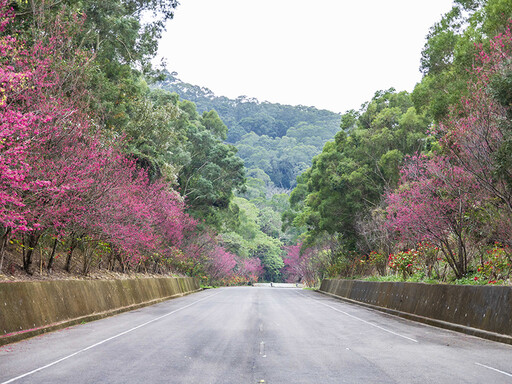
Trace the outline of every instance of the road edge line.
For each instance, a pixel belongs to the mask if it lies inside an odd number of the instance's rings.
[[[8,384],[43,370],[57,364],[61,362],[69,359],[81,353],[94,348],[107,342],[132,332],[136,330],[182,310],[190,307],[196,304],[220,293],[221,292],[217,292],[187,305],[179,308],[163,315],[155,318],[146,322],[98,342],[57,360],[38,368],[0,383],[1,384]]]
[[[317,292],[343,301],[362,306],[402,318],[436,327],[445,329],[485,339],[510,345],[512,345],[512,336],[504,335],[470,327],[458,324],[451,323],[444,321],[413,314],[379,306],[362,302],[337,295],[327,292],[318,290]]]
[[[202,291],[204,289],[200,288],[200,289],[188,292],[180,293],[148,301],[106,311],[83,316],[76,318],[66,320],[58,323],[54,323],[31,329],[0,336],[0,347],[44,334],[80,324],[98,320],[145,307],[157,304],[166,301]]]

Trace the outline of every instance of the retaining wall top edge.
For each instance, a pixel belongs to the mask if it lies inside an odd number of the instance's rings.
[[[133,278],[105,279],[66,279],[44,280],[38,280],[16,281],[0,281],[0,286],[5,285],[36,285],[59,284],[67,284],[74,283],[78,284],[82,283],[101,282],[111,282],[134,281],[154,280],[161,281],[169,280],[188,279],[194,280],[196,278],[192,277],[135,277],[137,278]]]
[[[410,286],[433,287],[450,287],[450,289],[468,289],[497,290],[501,289],[508,290],[512,290],[512,286],[502,285],[462,285],[442,283],[434,284],[425,283],[421,282],[393,281],[369,281],[357,279],[338,279],[333,278],[329,279],[322,279],[329,281],[335,281],[351,283],[361,283],[371,285],[398,285],[396,286],[405,285]]]

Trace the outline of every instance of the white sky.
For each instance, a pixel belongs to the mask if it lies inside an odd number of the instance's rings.
[[[166,58],[168,71],[178,71],[178,78],[185,82],[210,88],[216,95],[233,98],[244,95],[266,101],[295,105],[300,104],[338,112],[359,108],[362,103],[371,99],[375,91],[392,87],[410,92],[421,78],[419,70],[421,50],[430,27],[451,8],[453,0],[212,0],[181,0],[174,17],[167,25],[167,30],[160,44],[160,54]]]

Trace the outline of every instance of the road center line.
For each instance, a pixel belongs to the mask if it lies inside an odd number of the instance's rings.
[[[409,340],[413,342],[418,343],[418,341],[409,337],[406,336],[382,327],[373,323],[367,321],[356,316],[350,314],[346,312],[324,303],[323,302],[305,295],[301,294],[298,295],[300,295],[308,298],[318,303],[334,310],[347,316],[360,321],[366,324],[379,329],[386,332],[405,339]]]
[[[474,364],[488,369],[502,374],[507,376],[512,377],[512,374],[506,372],[483,364],[477,363]]]
[[[96,343],[71,354],[53,362],[41,367],[33,370],[4,382],[0,383],[1,384],[6,384],[11,383],[20,379],[38,372],[71,358],[83,352],[87,351],[105,343],[112,340],[134,331],[178,312],[194,305],[200,302],[210,298],[220,293],[221,292],[217,292],[194,302],[163,315],[120,333]]]

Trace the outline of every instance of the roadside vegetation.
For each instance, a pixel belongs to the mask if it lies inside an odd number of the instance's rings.
[[[452,10],[429,30],[420,65],[424,77],[411,93],[394,89],[380,90],[359,109],[340,115],[310,107],[273,104],[242,96],[235,100],[216,96],[208,89],[183,83],[173,74],[151,65],[165,22],[172,20],[177,1],[67,0],[0,0],[0,280],[136,275],[185,275],[198,277],[205,286],[250,284],[258,281],[293,282],[315,287],[322,278],[331,277],[469,284],[511,284],[512,179],[512,0],[455,0]]]
[[[289,197],[291,209],[284,215],[284,224],[306,229],[294,264],[300,266],[304,278],[317,281],[324,277],[367,278],[375,280],[390,280],[476,284],[510,284],[512,257],[510,252],[512,227],[512,37],[511,30],[512,2],[503,0],[484,1],[455,1],[453,9],[431,28],[422,55],[421,67],[424,77],[411,94],[393,90],[380,91],[358,111],[350,111],[342,116],[342,128],[313,160],[311,167],[298,178],[298,184]]]
[[[223,143],[228,130],[214,110],[198,115],[194,104],[168,92],[150,89],[149,85],[160,79],[158,70],[150,65],[165,22],[173,17],[176,1],[74,1],[20,1],[0,0],[0,278],[53,278],[67,276],[108,276],[118,273],[193,275],[199,277],[205,282],[234,280],[240,283],[257,280],[263,271],[260,259],[228,252],[223,246],[219,233],[227,226],[238,222],[238,210],[232,204],[235,190],[245,190],[245,169],[233,146]],[[143,23],[143,14],[153,13],[152,21]]]

